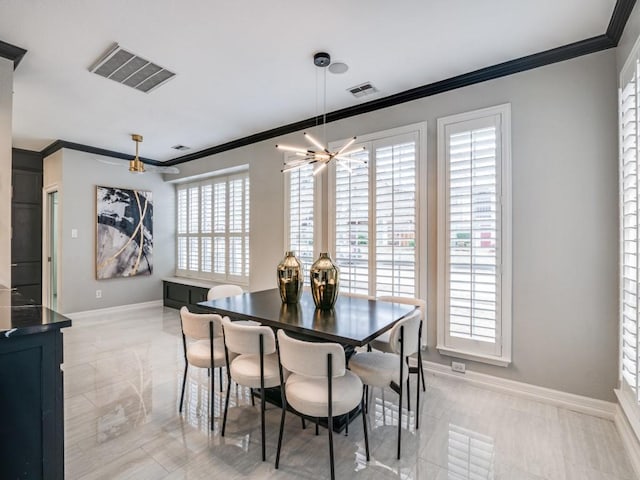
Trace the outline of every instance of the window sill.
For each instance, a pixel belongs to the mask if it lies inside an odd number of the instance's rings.
[[[503,357],[499,357],[488,355],[477,354],[466,352],[443,346],[436,346],[438,352],[442,355],[470,360],[482,363],[503,367],[508,367],[511,363],[511,358]]]

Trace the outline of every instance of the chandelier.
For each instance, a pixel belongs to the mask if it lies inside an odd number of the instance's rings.
[[[351,138],[346,144],[334,151],[329,150],[328,146],[322,144],[316,139],[305,131],[303,134],[305,138],[314,148],[307,148],[282,145],[276,145],[276,148],[285,151],[294,153],[295,155],[285,161],[284,166],[281,172],[285,173],[293,171],[309,165],[314,165],[313,175],[316,175],[332,162],[333,162],[351,172],[351,163],[365,164],[366,160],[350,157],[353,153],[365,151],[365,147],[360,147],[349,150],[355,141],[356,137]],[[325,52],[319,52],[314,55],[314,65],[323,70],[323,108],[322,123],[324,127],[324,140],[326,145],[326,68],[330,63],[330,55]]]

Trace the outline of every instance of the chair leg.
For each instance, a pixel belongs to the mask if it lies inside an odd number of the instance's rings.
[[[409,374],[407,380],[406,384],[407,390],[406,389],[407,395],[406,393],[407,401],[407,406],[408,414],[411,410],[410,399],[410,376]],[[409,423],[409,418],[408,421]]]
[[[188,364],[189,363],[185,362],[185,367],[182,385],[181,398],[179,408],[179,413],[182,413],[183,405],[185,390],[187,376]]]
[[[255,407],[255,403],[254,394],[253,388],[250,388],[250,394],[252,406]]]
[[[211,423],[210,428],[213,432],[214,428],[214,400],[215,396],[214,391],[214,383],[215,375],[212,375],[211,378],[210,400],[210,419]]]
[[[303,430],[306,429],[306,423],[304,417],[300,417],[301,419],[302,424],[302,428]]]
[[[404,326],[400,326],[400,333],[400,375],[398,383],[399,385],[398,418],[398,433],[397,456],[398,461],[401,456],[401,451],[402,413],[403,388],[404,384],[402,380],[404,372],[404,338],[405,340],[404,331]]]
[[[262,460],[264,461],[266,460],[265,433],[265,392],[264,388],[261,388],[261,429],[262,451]]]
[[[315,435],[318,436],[319,434],[319,420],[320,419],[316,418],[315,427]]]
[[[365,398],[364,387],[363,389],[363,397],[361,401],[361,409],[363,425],[364,433],[365,446],[366,456],[366,460],[369,461],[370,459],[368,437],[367,420],[365,412]]]
[[[345,436],[348,436],[349,432],[349,413],[345,414],[345,422],[346,420],[345,427]]]
[[[420,377],[421,376],[417,375],[416,396],[416,403],[415,424],[416,431],[419,427],[419,423],[420,403]]]
[[[284,394],[281,389],[282,407],[282,413],[280,427],[277,449],[275,465],[275,469],[278,469],[282,442],[285,419],[287,407],[286,403],[286,399]]]
[[[223,382],[222,371],[222,367],[220,367],[219,370],[219,392],[221,393],[223,390]]]
[[[225,407],[223,417],[223,423],[221,432],[221,436],[224,437],[226,428],[227,415],[229,403],[230,395],[230,388],[227,388],[226,395]],[[231,380],[229,374],[228,377],[228,382],[229,384]]]
[[[422,388],[423,392],[426,392],[426,385],[422,360],[421,352],[419,349],[418,354],[418,366],[420,374],[420,377],[422,381]]]
[[[328,422],[328,426],[330,458],[330,464],[331,480],[335,480],[334,454],[333,443],[333,418],[329,410]]]

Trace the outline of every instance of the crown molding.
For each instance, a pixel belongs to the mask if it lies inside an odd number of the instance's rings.
[[[329,123],[427,97],[514,74],[604,50],[615,47],[617,45],[605,34],[538,53],[505,62],[408,90],[382,98],[328,113],[325,122]],[[172,159],[163,164],[169,166],[176,165],[227,151],[323,124],[323,116],[318,116],[258,133]]]
[[[133,160],[134,156],[132,155],[87,145],[60,140],[56,140],[39,152],[44,158],[64,148],[94,154],[127,160]],[[152,159],[140,157],[140,160],[145,164],[161,166],[168,164]]]
[[[614,42],[614,46],[617,46],[622,36],[624,29],[637,0],[617,0],[614,10],[605,34],[608,37]]]
[[[15,70],[21,61],[24,56],[27,52],[27,50],[8,43],[4,42],[0,40],[0,56],[9,60],[13,61]]]

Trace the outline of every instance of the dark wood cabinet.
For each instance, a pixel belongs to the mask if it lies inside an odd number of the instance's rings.
[[[12,287],[22,294],[26,302],[34,304],[40,304],[42,300],[42,199],[43,171],[42,156],[37,152],[15,149],[12,153],[12,185],[13,189],[12,204],[12,245],[11,250],[12,262]]]
[[[187,306],[191,312],[204,311],[196,304],[200,302],[206,301],[209,288],[205,287],[191,285],[184,283],[179,283],[168,281],[163,281],[163,302],[164,306],[180,309],[183,306]]]
[[[71,320],[44,307],[19,305],[15,307],[1,305],[4,316],[0,323],[0,409],[3,413],[3,419],[0,423],[0,479],[20,479],[64,480],[64,456],[63,373],[61,369],[63,358],[63,345],[61,328],[71,326]],[[14,291],[11,296],[20,298]]]

